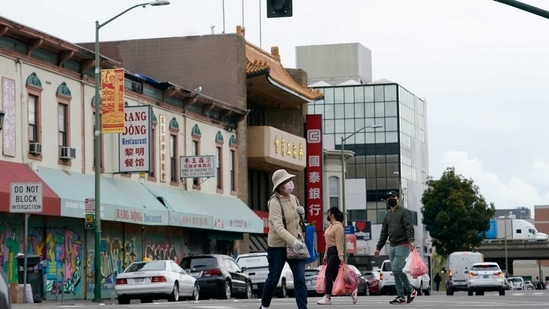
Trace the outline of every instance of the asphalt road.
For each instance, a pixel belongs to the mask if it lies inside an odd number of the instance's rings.
[[[418,296],[414,302],[406,305],[390,305],[389,301],[395,296],[366,296],[359,297],[358,303],[353,305],[350,297],[332,297],[332,307],[340,308],[393,308],[397,306],[404,306],[420,308],[442,308],[446,309],[461,308],[480,308],[484,309],[497,308],[549,308],[549,290],[536,290],[534,291],[506,291],[506,296],[500,296],[496,293],[488,292],[483,296],[469,296],[464,292],[457,292],[452,296],[446,296],[444,292],[435,292],[430,296]],[[260,299],[251,299],[249,300],[213,300],[187,301],[172,303],[161,301],[149,304],[142,304],[137,300],[132,300],[131,305],[118,305],[116,300],[106,300],[101,303],[95,303],[91,301],[75,301],[67,300],[62,303],[50,301],[34,304],[13,304],[13,309],[48,309],[71,308],[86,308],[84,309],[119,307],[117,308],[140,309],[154,308],[159,309],[181,308],[198,309],[257,309],[260,304]],[[269,309],[283,309],[296,308],[294,298],[280,299],[275,297]],[[326,308],[331,306],[320,306],[315,303],[321,297],[309,297],[309,308]]]

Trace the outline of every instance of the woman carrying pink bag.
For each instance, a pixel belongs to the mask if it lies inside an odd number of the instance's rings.
[[[331,207],[327,213],[327,220],[331,223],[324,232],[326,245],[325,255],[323,261],[323,268],[325,268],[324,280],[325,284],[324,295],[322,299],[317,302],[318,305],[331,305],[331,295],[337,295],[333,293],[334,286],[334,282],[338,276],[339,268],[345,269],[344,265],[344,253],[343,248],[345,241],[344,229],[342,223],[344,219],[344,215],[340,209],[336,207]],[[357,288],[352,293],[353,304],[357,303]]]

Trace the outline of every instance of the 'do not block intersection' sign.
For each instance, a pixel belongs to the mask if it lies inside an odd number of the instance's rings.
[[[11,183],[10,198],[10,205],[9,210],[13,213],[33,213],[42,212],[43,208],[43,198],[42,183]]]

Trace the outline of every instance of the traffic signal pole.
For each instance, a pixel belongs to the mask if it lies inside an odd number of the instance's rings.
[[[494,0],[494,1],[503,3],[516,8],[535,14],[549,19],[549,11],[544,10],[528,4],[513,0]]]

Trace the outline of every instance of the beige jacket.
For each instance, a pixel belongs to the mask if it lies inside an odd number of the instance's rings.
[[[269,218],[268,247],[284,247],[288,244],[292,245],[299,235],[303,242],[305,238],[301,229],[299,221],[300,217],[296,209],[297,207],[297,199],[294,195],[290,195],[289,199],[277,193],[274,193],[271,197],[268,203],[269,211]],[[286,224],[286,228],[285,229],[282,220],[281,206],[283,206]]]

